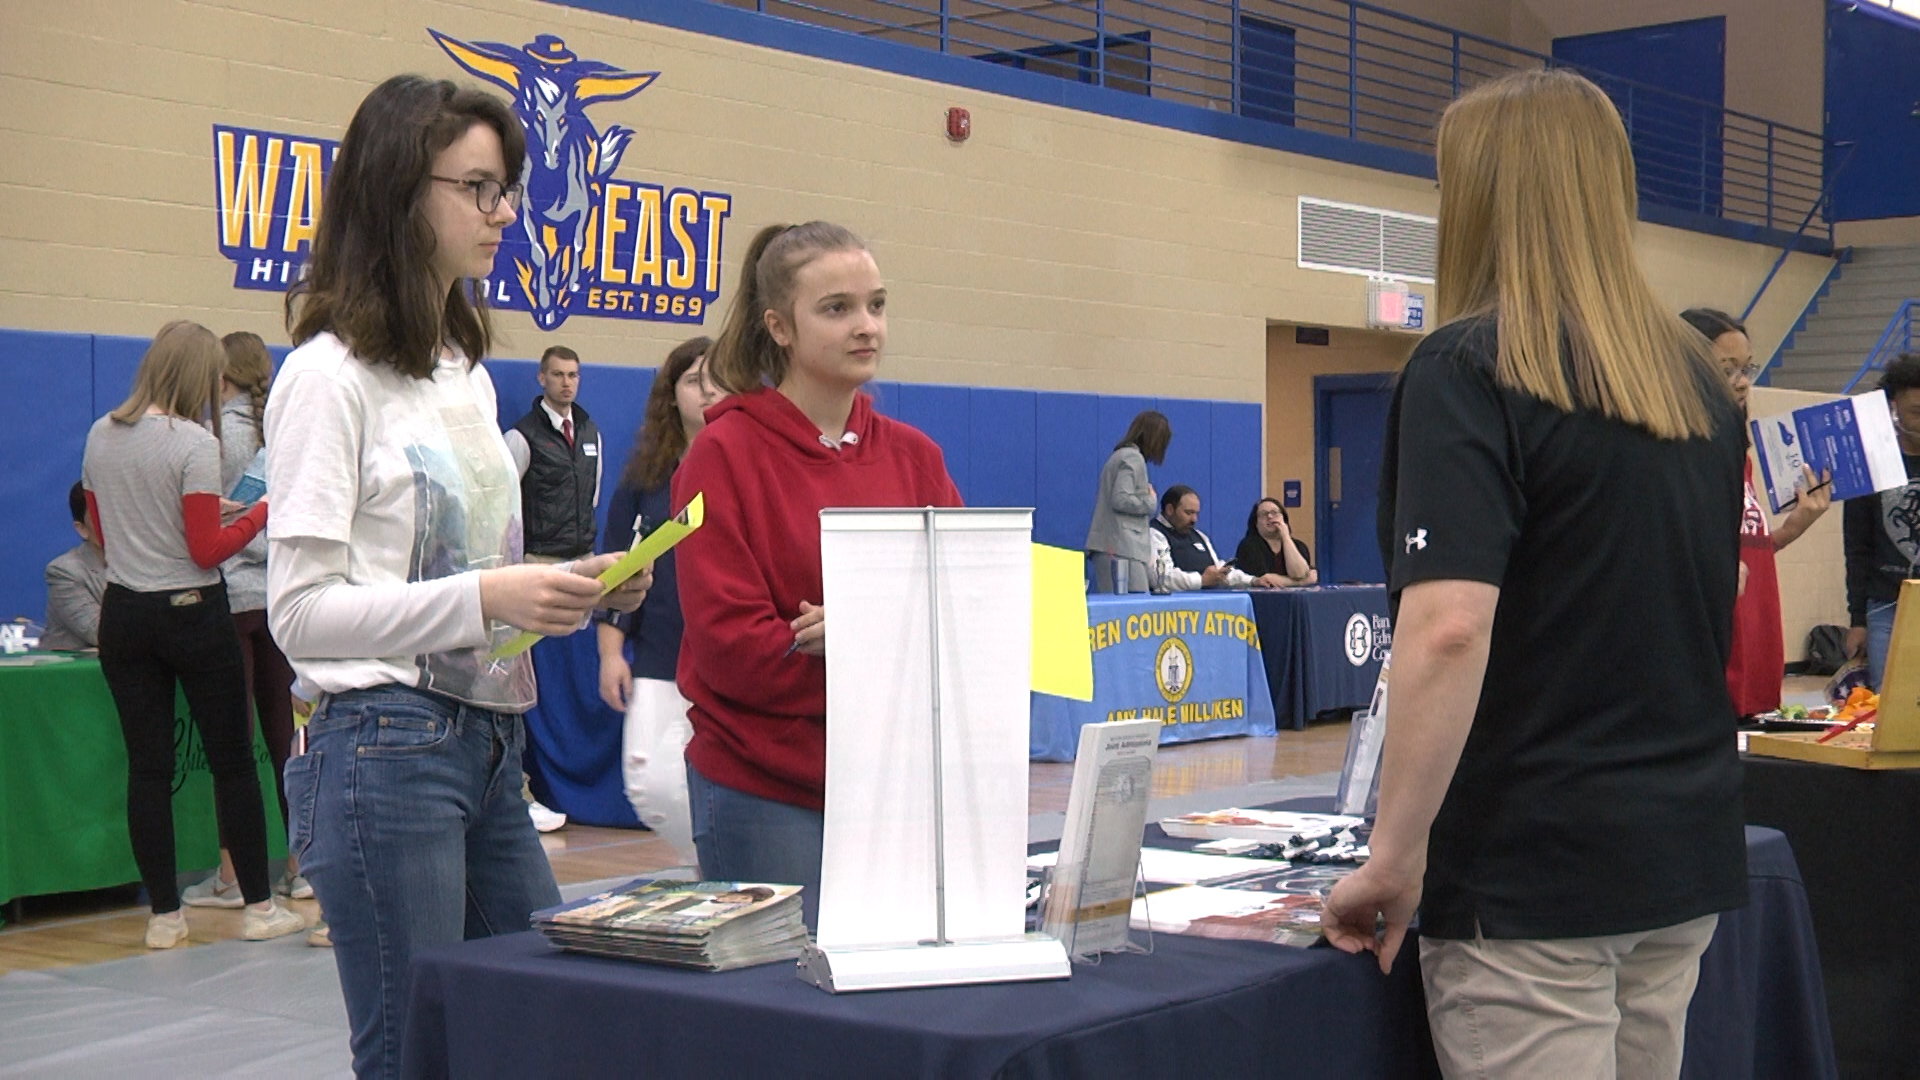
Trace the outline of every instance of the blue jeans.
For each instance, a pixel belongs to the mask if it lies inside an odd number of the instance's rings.
[[[757,797],[708,780],[688,762],[687,769],[693,836],[703,879],[802,885],[803,915],[808,930],[816,928],[820,885],[824,819],[821,812]]]
[[[1897,607],[1897,603],[1870,603],[1867,613],[1867,651],[1869,674],[1872,686],[1877,693],[1881,688]]]
[[[522,796],[522,717],[474,708],[417,690],[392,685],[323,697],[307,727],[307,752],[288,761],[284,777],[291,813],[289,846],[314,889],[328,922],[349,1022],[355,1073],[362,1077],[398,1076],[412,953],[419,948],[529,929],[531,911],[560,903],[558,890]]]

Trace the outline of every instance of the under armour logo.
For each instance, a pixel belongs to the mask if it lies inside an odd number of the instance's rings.
[[[1420,528],[1414,533],[1409,535],[1405,538],[1406,552],[1410,553],[1416,549],[1426,549],[1428,531],[1424,528]]]

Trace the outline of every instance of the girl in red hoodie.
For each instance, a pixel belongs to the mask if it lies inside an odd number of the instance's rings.
[[[707,412],[707,425],[672,480],[673,504],[682,507],[698,492],[705,495],[705,524],[676,550],[685,627],[676,676],[695,732],[686,750],[694,839],[705,879],[802,884],[806,923],[814,925],[820,876],[825,764],[827,622],[823,608],[819,511],[829,507],[956,506],[962,504],[937,445],[915,428],[876,414],[860,387],[874,377],[886,342],[886,291],[874,260],[859,237],[838,225],[816,222],[762,229],[746,253],[736,298],[708,360],[709,376],[730,396]]]

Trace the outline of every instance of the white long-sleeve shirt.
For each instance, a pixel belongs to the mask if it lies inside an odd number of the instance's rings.
[[[484,368],[447,356],[426,380],[356,358],[333,334],[322,334],[293,351],[273,386],[266,411],[268,485],[274,499],[269,524],[268,606],[271,631],[302,682],[329,694],[391,683],[436,692],[476,707],[522,713],[534,703],[534,679],[529,655],[495,662],[488,651],[514,636],[514,628],[482,618],[478,571],[520,562],[522,530],[518,476],[496,423],[493,387]]]

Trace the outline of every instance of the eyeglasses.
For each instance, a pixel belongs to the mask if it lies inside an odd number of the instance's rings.
[[[1722,365],[1724,375],[1729,379],[1740,376],[1751,382],[1760,374],[1765,366],[1756,361],[1742,366],[1736,366],[1729,364]]]
[[[524,186],[518,183],[507,185],[496,179],[461,179],[431,175],[430,179],[467,188],[473,193],[477,209],[484,214],[493,214],[504,198],[511,210],[518,210],[524,193]]]

